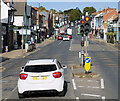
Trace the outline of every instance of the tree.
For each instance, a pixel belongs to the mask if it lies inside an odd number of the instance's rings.
[[[70,11],[69,16],[69,20],[72,21],[79,20],[80,19],[80,15],[82,15],[81,11],[79,10],[74,9]]]
[[[59,14],[63,14],[64,13],[60,10],[59,9]]]
[[[64,14],[69,14],[71,10],[72,11],[74,9],[68,9],[70,10],[66,10],[65,9]]]
[[[54,14],[57,12],[55,9],[51,9],[49,10],[53,12],[51,13],[55,13]]]
[[[80,15],[82,15],[82,14],[79,8],[77,6],[76,9],[72,9],[66,10],[64,12],[65,15],[69,15],[69,19],[70,21],[74,21],[80,19]]]
[[[85,15],[87,11],[89,15],[89,16],[93,15],[91,14],[97,11],[94,7],[85,7],[83,10],[83,14]]]

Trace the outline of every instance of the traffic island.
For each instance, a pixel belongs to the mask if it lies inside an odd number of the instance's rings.
[[[95,73],[72,73],[73,75],[73,77],[82,78],[95,78],[101,76],[99,74]]]
[[[73,65],[72,68],[75,69],[82,68],[82,66],[78,65]]]

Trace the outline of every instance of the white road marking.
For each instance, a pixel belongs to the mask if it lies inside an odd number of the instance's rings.
[[[59,46],[62,42],[62,41],[58,44]]]
[[[100,97],[102,98],[102,101],[105,101],[105,96]]]
[[[96,87],[88,86],[88,88],[99,88],[101,87]]]
[[[105,80],[101,79],[101,89],[104,89],[104,81]]]
[[[99,83],[99,81],[87,80],[81,80],[79,81],[88,82],[95,82]]]
[[[8,99],[6,98],[2,101],[6,101]]]
[[[75,91],[77,89],[76,86],[74,79],[72,79],[72,81],[74,89]]]
[[[73,39],[71,41],[69,50],[71,50],[72,43]]]
[[[98,97],[101,97],[101,95],[97,95],[91,94],[82,94],[80,95],[87,96],[96,97],[100,98]]]
[[[86,88],[95,88],[99,89],[101,87],[95,87],[89,86],[85,87],[87,86],[79,86],[77,87]]]
[[[17,85],[12,91],[13,92],[17,89]]]
[[[5,81],[1,80],[0,82],[4,82],[2,83],[7,82],[9,81]]]
[[[76,100],[79,101],[79,97],[76,97]]]

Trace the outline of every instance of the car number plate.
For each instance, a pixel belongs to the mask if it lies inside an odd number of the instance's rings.
[[[47,80],[47,77],[33,77],[33,80]]]

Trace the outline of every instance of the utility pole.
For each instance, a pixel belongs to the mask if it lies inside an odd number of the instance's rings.
[[[39,1],[39,5],[38,14],[38,23],[39,27],[38,34],[38,41],[39,39],[38,43],[40,40],[40,3]]]
[[[25,43],[27,43],[27,0],[26,1],[26,32]]]
[[[82,19],[80,21],[80,34],[82,35],[81,48],[82,46],[81,57],[81,64],[84,68],[84,47],[83,49],[84,45],[84,25],[85,21],[84,20],[84,16],[82,16]]]
[[[26,18],[25,16],[26,20],[25,19],[26,22],[26,31],[25,42],[25,46],[26,52],[28,48],[27,39],[27,0],[26,1],[26,7],[25,5],[26,9],[25,11],[26,13]]]
[[[88,53],[87,46],[88,34],[90,31],[90,17],[88,16],[88,12],[86,12],[85,21],[85,29],[86,41],[86,58],[87,56],[87,51]]]

